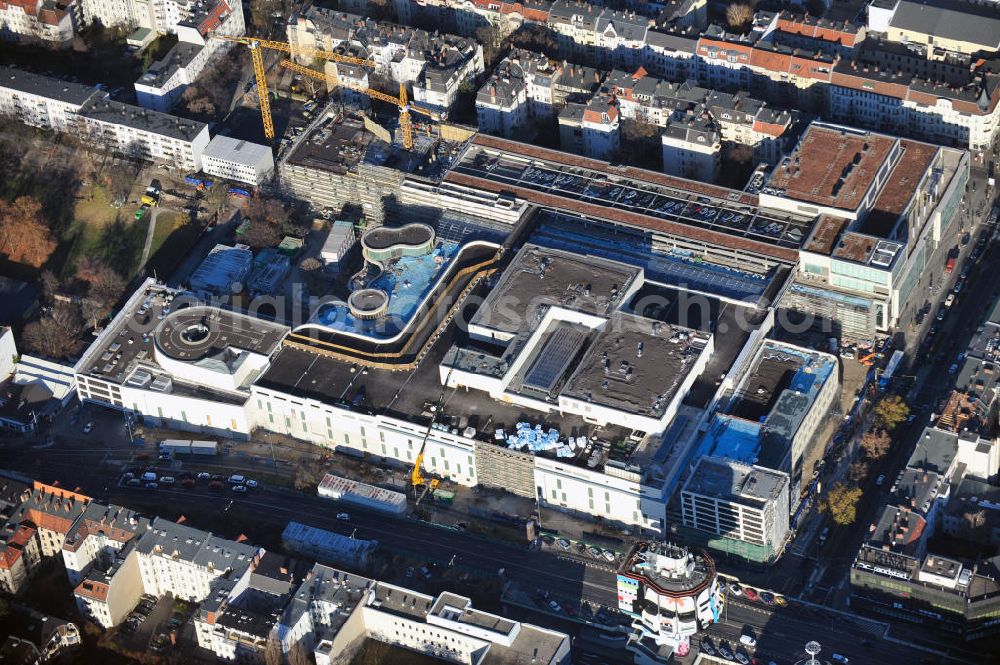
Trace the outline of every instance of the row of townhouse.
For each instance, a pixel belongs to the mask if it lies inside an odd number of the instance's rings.
[[[78,493],[3,472],[0,476],[0,518],[4,519],[0,531],[0,593],[17,594],[25,590],[44,562],[60,553],[66,536],[79,516],[85,511],[90,498]]]
[[[711,182],[717,177],[724,144],[752,146],[755,161],[774,164],[782,153],[793,120],[790,113],[773,109],[744,93],[723,93],[699,87],[692,80],[676,83],[650,75],[642,67],[631,74],[618,69],[606,75],[594,69],[552,60],[541,54],[517,49],[499,64],[490,78],[479,90],[476,99],[477,120],[480,131],[511,138],[531,131],[558,114],[562,149],[597,158],[608,158],[618,149],[621,119],[637,120],[660,128],[665,173]],[[567,86],[577,69],[583,74],[584,83]]]
[[[316,563],[299,560],[239,540],[227,540],[184,523],[142,516],[127,508],[88,502],[66,532],[62,555],[78,607],[83,615],[104,628],[119,626],[144,596],[156,598],[168,596],[198,605],[193,620],[197,643],[221,660],[231,662],[262,662],[269,644],[278,643],[283,654],[311,653],[318,663],[330,663],[356,651],[366,639],[373,639],[467,664],[530,657],[532,662],[554,665],[569,662],[569,638],[565,635],[473,609],[470,599],[445,592],[433,597]],[[335,539],[335,534],[313,529]]]
[[[994,143],[1000,131],[1000,68],[995,61],[997,20],[972,7],[960,9],[925,8],[932,16],[918,16],[915,3],[899,0],[874,3],[868,21],[847,22],[790,12],[758,12],[749,35],[733,35],[697,20],[665,21],[662,16],[629,13],[563,0],[530,6],[504,3],[442,3],[456,11],[475,11],[488,14],[493,25],[503,16],[548,26],[558,40],[560,57],[633,71],[642,65],[650,74],[678,81],[693,79],[700,85],[719,90],[742,90],[779,107],[809,110],[832,120],[981,151]],[[921,25],[936,21],[947,29],[936,41],[920,31]],[[878,18],[883,4],[888,16]],[[945,71],[951,63],[957,71]]]
[[[294,54],[305,62],[313,60],[307,53],[312,49],[331,51],[340,48],[351,49],[351,55],[371,60],[377,72],[402,84],[412,86],[413,98],[416,102],[439,111],[447,111],[454,102],[461,88],[484,72],[483,47],[473,39],[412,28],[384,22],[379,22],[357,15],[314,6],[292,16],[287,25],[287,38]],[[331,76],[339,76],[339,70],[335,63],[328,63],[326,73]]]
[[[74,135],[89,143],[133,158],[165,162],[174,168],[190,171],[203,170],[207,174],[259,186],[274,170],[273,157],[267,147],[231,139],[225,136],[211,137],[208,125],[158,111],[113,100],[98,88],[35,74],[9,66],[0,67],[0,115],[12,118],[30,126]]]

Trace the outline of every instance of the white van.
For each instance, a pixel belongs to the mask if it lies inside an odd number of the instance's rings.
[[[740,643],[750,648],[754,648],[756,645],[756,640],[751,634],[745,633],[740,636]]]
[[[245,477],[241,475],[234,474],[228,478],[228,482],[232,484],[243,484],[245,481]]]

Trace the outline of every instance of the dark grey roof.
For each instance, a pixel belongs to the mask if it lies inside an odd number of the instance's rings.
[[[0,85],[6,88],[41,96],[71,104],[82,105],[90,98],[101,93],[98,88],[77,83],[68,82],[55,78],[36,74],[9,66],[0,66]]]
[[[992,50],[1000,49],[1000,15],[995,8],[987,8],[989,14],[979,11],[970,3],[957,3],[947,6],[940,3],[927,3],[901,0],[890,23],[891,27],[985,46]]]
[[[698,36],[694,35],[689,37],[685,35],[677,35],[657,30],[650,30],[646,35],[646,44],[652,47],[663,49],[669,51],[677,51],[693,55],[698,46]]]
[[[260,551],[259,547],[220,538],[208,532],[162,518],[155,518],[137,544],[138,551],[145,554],[157,554],[190,562],[201,567],[206,567],[210,564],[215,570],[222,572],[230,570],[238,571],[246,568]]]
[[[151,66],[140,78],[138,83],[152,87],[159,87],[165,84],[174,74],[179,69],[187,67],[205,47],[203,44],[195,44],[188,42],[178,42],[169,50],[165,56]]]
[[[86,118],[118,125],[122,125],[172,138],[190,142],[208,126],[203,123],[108,99],[91,98],[81,109],[79,115]]]
[[[927,427],[918,441],[915,449],[908,462],[907,466],[932,471],[941,475],[947,475],[951,469],[958,451],[958,436],[950,432],[932,427]]]

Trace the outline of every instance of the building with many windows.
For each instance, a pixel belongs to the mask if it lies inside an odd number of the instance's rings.
[[[255,186],[261,185],[274,172],[274,163],[272,151],[269,147],[221,135],[217,135],[209,142],[202,154],[202,171],[207,174],[238,182],[246,183]]]
[[[636,663],[670,663],[675,653],[681,656],[689,653],[691,637],[719,620],[723,602],[713,560],[706,553],[665,542],[640,542],[631,548],[617,572],[618,608],[633,620],[627,649],[634,654]]]
[[[761,562],[772,561],[782,552],[789,533],[790,483],[786,473],[761,466],[747,464],[727,458],[706,456],[699,459],[695,468],[681,489],[680,498],[684,527],[708,533],[708,544],[718,550]]]
[[[959,207],[969,175],[969,154],[963,151],[836,125],[812,123],[795,147],[773,170],[760,195],[762,204],[772,208],[816,215],[818,220],[802,246],[795,280],[786,295],[784,306],[838,322],[844,339],[866,341],[893,328],[924,273],[936,247],[959,215]]]
[[[58,46],[66,46],[71,41],[80,20],[80,2],[76,0],[57,1],[53,0],[3,0],[0,4],[0,38],[7,40],[27,42],[35,41]]]
[[[40,75],[9,66],[1,66],[0,71],[0,114],[10,117],[30,126],[66,133],[75,133],[78,124],[77,115],[82,107],[90,100],[104,94],[97,88]]]

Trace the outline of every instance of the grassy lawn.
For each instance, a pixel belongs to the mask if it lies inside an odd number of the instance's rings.
[[[187,214],[172,212],[163,212],[158,215],[146,267],[149,273],[155,270],[159,275],[167,275],[187,253],[200,236],[202,228],[199,224],[191,223]]]
[[[79,197],[74,210],[74,217],[76,221],[81,222],[101,228],[114,221],[120,215],[124,216],[126,212],[125,208],[116,209],[112,207],[107,191],[104,187],[96,183],[91,183],[82,187],[79,193]]]

